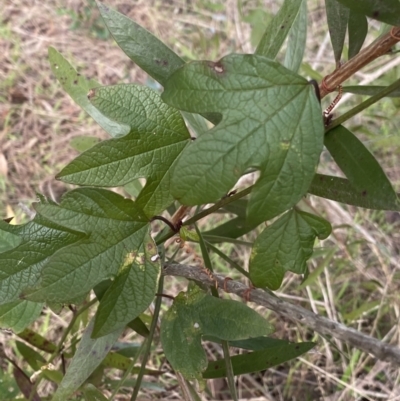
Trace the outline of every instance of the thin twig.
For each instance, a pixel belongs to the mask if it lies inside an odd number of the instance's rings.
[[[300,306],[292,304],[274,295],[259,289],[254,289],[249,292],[249,288],[243,284],[234,280],[224,281],[225,277],[214,273],[213,277],[218,283],[220,288],[226,288],[227,291],[242,296],[246,294],[248,300],[272,310],[278,314],[286,317],[293,321],[307,326],[324,336],[331,336],[336,339],[346,342],[356,348],[373,355],[378,359],[400,366],[400,349],[391,345],[385,343],[349,327],[316,314]],[[212,286],[216,284],[212,281],[206,273],[197,267],[193,266],[177,264],[170,264],[165,266],[163,273],[165,275],[180,276]]]

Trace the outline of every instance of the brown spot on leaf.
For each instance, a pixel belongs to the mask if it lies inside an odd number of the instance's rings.
[[[216,73],[221,74],[225,72],[225,70],[224,66],[221,61],[217,61],[219,62],[210,62],[208,63],[209,67],[213,69]]]
[[[165,60],[155,59],[155,63],[158,65],[164,66],[164,67],[168,65],[169,64],[167,60]]]
[[[73,81],[74,85],[77,85],[79,83],[77,82],[79,81],[75,80]]]
[[[372,12],[372,17],[375,18],[379,17],[380,13],[378,10],[376,10]]]
[[[95,89],[90,89],[90,91],[89,91],[87,96],[89,100],[93,98],[95,95]]]
[[[366,196],[367,194],[367,190],[363,190],[365,191],[362,191],[361,195],[362,193],[362,196]]]

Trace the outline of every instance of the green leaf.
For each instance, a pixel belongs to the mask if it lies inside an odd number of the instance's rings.
[[[101,14],[105,22],[113,37],[119,46],[131,60],[156,80],[163,85],[168,77],[179,67],[184,64],[183,60],[161,41],[148,31],[127,17],[107,6],[99,2],[97,2]]]
[[[223,122],[187,146],[178,160],[172,176],[172,194],[184,205],[194,205],[215,202],[229,191],[246,170],[252,167],[261,170],[261,175],[252,192],[249,205],[249,223],[254,224],[278,215],[298,202],[307,190],[313,178],[323,144],[323,126],[320,107],[313,88],[307,81],[273,61],[260,56],[248,55],[230,55],[215,63],[204,61],[191,63],[177,70],[167,82],[162,98],[173,106],[193,112],[218,112],[223,114]]]
[[[359,308],[353,309],[348,313],[342,313],[342,317],[347,321],[353,321],[360,318],[365,314],[371,311],[372,310],[377,309],[382,306],[382,300],[373,300],[375,301],[363,302],[362,304]]]
[[[145,324],[141,319],[142,318],[136,317],[138,318],[135,318],[127,324],[127,326],[143,337],[147,337],[149,334],[149,330]],[[102,298],[113,282],[113,281],[109,279],[101,282],[94,287],[93,290],[98,300],[101,301]]]
[[[205,237],[211,242],[217,242],[217,237],[224,238],[231,238],[235,239],[241,236],[246,234],[252,230],[257,227],[258,223],[248,224],[246,212],[248,205],[248,199],[239,199],[231,203],[230,203],[219,210],[219,212],[232,213],[237,215],[237,216],[215,227],[210,230],[203,233],[204,237]]]
[[[351,93],[355,94],[371,96],[377,95],[383,90],[388,87],[386,86],[344,86],[343,88],[343,92]],[[400,89],[398,89],[391,92],[386,96],[388,97],[400,97]]]
[[[323,239],[329,236],[331,230],[331,226],[326,220],[308,213],[298,211],[293,209],[282,216],[262,232],[255,241],[253,247],[250,259],[249,270],[251,280],[254,285],[258,287],[267,287],[273,290],[277,290],[281,284],[286,271],[291,271],[298,274],[307,274],[307,268],[306,262],[312,255],[314,242],[316,237]]]
[[[70,144],[70,146],[79,152],[83,152],[89,149],[98,143],[100,140],[99,138],[90,136],[86,136],[82,135],[83,136],[78,136],[71,139]]]
[[[366,16],[350,9],[348,24],[348,30],[349,42],[348,57],[349,59],[353,57],[358,54],[365,40],[366,36],[368,32],[368,24]]]
[[[35,371],[36,371],[40,370],[41,366],[45,365],[47,363],[46,362],[45,358],[31,347],[22,342],[18,341],[15,342],[15,343],[18,350],[25,362],[27,362],[31,368]]]
[[[161,339],[165,354],[167,358],[175,370],[181,372],[186,379],[201,378],[201,373],[207,368],[207,358],[204,350],[201,345],[201,339],[202,335],[214,336],[222,340],[228,341],[268,335],[272,330],[271,325],[256,312],[244,304],[236,301],[222,299],[213,297],[196,288],[191,293],[181,293],[176,297],[173,305],[164,316],[161,325]]]
[[[391,84],[383,89],[382,91],[375,95],[370,97],[340,116],[331,122],[326,129],[326,132],[331,130],[337,127],[354,116],[358,114],[367,108],[379,101],[379,100],[400,88],[400,78]]]
[[[22,331],[40,316],[43,306],[44,305],[40,303],[36,303],[24,300],[20,300],[0,305],[0,327],[6,329],[10,329],[17,333]]]
[[[264,33],[256,49],[255,54],[261,55],[273,59],[276,57],[290,30],[299,12],[303,0],[285,0],[282,6],[270,23]]]
[[[93,326],[93,319],[86,329],[79,344],[79,346],[72,360],[62,381],[54,395],[52,401],[64,401],[75,392],[101,363],[108,353],[115,342],[122,333],[123,329],[118,330],[106,336],[96,339],[91,338]]]
[[[119,124],[106,117],[97,110],[89,101],[87,97],[89,90],[100,85],[96,82],[91,80],[87,80],[79,74],[76,71],[71,65],[58,51],[51,47],[49,47],[48,52],[51,69],[63,88],[79,106],[83,109],[108,133],[113,137],[117,136],[124,135],[128,132],[128,127]]]
[[[215,242],[217,238],[230,238],[235,239],[246,234],[251,231],[258,226],[257,222],[251,225],[247,224],[247,219],[242,217],[236,217],[202,234],[211,242]],[[219,240],[216,242],[220,242]]]
[[[350,11],[348,7],[338,2],[338,0],[325,0],[327,18],[329,31],[332,45],[334,53],[334,57],[337,64],[340,62],[348,23],[349,15]]]
[[[135,85],[117,85],[108,87],[96,88],[91,95],[91,102],[103,113],[113,120],[117,121],[130,127],[130,133],[124,137],[104,141],[85,152],[76,158],[57,175],[58,179],[80,185],[89,185],[114,187],[124,185],[137,178],[143,177],[147,178],[146,184],[136,200],[137,205],[150,217],[162,211],[172,203],[174,197],[170,194],[171,178],[171,171],[177,158],[190,141],[190,136],[183,119],[178,111],[162,102],[160,95],[148,88]]]
[[[127,254],[137,251],[143,242],[149,228],[148,220],[134,202],[113,192],[102,189],[84,188],[71,191],[64,195],[59,205],[53,203],[43,202],[36,205],[37,212],[50,220],[58,221],[71,230],[79,230],[86,234],[85,238],[71,245],[63,247],[49,259],[42,272],[42,279],[39,286],[33,291],[29,293],[28,299],[37,301],[60,302],[67,303],[84,296],[98,283],[117,274],[118,270],[125,260]]]
[[[290,30],[289,34],[287,47],[285,55],[285,59],[283,65],[287,68],[297,73],[301,65],[303,58],[306,44],[307,32],[307,4],[306,0],[302,0],[300,8],[297,16]]]
[[[41,335],[30,329],[26,328],[26,329],[19,333],[18,332],[18,337],[24,340],[30,344],[31,345],[47,353],[53,353],[55,352],[57,348],[55,344],[49,341]]]
[[[270,337],[256,337],[252,338],[243,340],[230,341],[229,344],[232,347],[255,351],[264,350],[268,348],[272,348],[289,344],[291,343],[287,341]],[[207,341],[211,341],[217,343],[221,343],[221,341],[217,338],[209,336],[204,336],[203,339]]]
[[[6,401],[15,401],[20,394],[20,391],[16,382],[14,378],[11,373],[6,370],[8,369],[1,369],[0,372],[0,393],[4,399]]]
[[[84,396],[86,401],[108,401],[108,399],[93,385],[89,383],[84,386],[83,390]]]
[[[10,250],[18,246],[21,242],[21,238],[17,235],[7,230],[0,229],[0,253]],[[8,224],[4,222],[3,223],[3,227],[6,228],[5,224]]]
[[[164,85],[169,76],[178,68],[186,62],[182,59],[161,41],[148,31],[133,21],[109,7],[99,2],[97,2],[100,11],[105,23],[119,46],[131,60],[162,85]],[[209,113],[203,116],[215,124],[219,122],[218,116]]]
[[[196,134],[197,137],[201,135],[202,133],[207,132],[209,128],[208,129],[207,121],[205,118],[198,114],[194,114],[185,112],[181,112],[187,123]]]
[[[338,126],[326,134],[324,143],[335,161],[349,180],[351,185],[365,197],[373,199],[384,199],[391,204],[396,204],[398,200],[397,196],[391,184],[380,165],[374,157],[359,139],[352,133],[343,126]]]
[[[315,282],[319,276],[323,273],[326,267],[330,265],[331,261],[334,257],[337,251],[336,246],[335,248],[328,249],[323,249],[324,256],[322,260],[317,266],[303,281],[298,287],[298,289],[302,289],[305,288]]]
[[[362,14],[366,16],[391,25],[398,26],[400,25],[400,2],[397,0],[365,0],[361,1],[347,0],[337,0],[342,4],[354,11]]]
[[[138,334],[144,337],[148,337],[149,333],[149,330],[146,325],[142,320],[140,317],[133,319],[132,321],[127,324],[127,326],[133,330]]]
[[[99,337],[124,327],[131,321],[139,316],[150,304],[154,298],[161,269],[160,259],[157,252],[157,248],[149,232],[147,232],[138,248],[131,253],[126,254],[125,259],[115,279],[102,298],[95,318],[95,322],[93,332],[93,337]]]
[[[73,244],[85,237],[85,233],[69,229],[42,217],[37,214],[33,221],[20,226],[13,226],[0,221],[0,228],[19,236],[22,241],[18,246],[2,253],[0,260],[0,304],[8,303],[19,300],[23,296],[23,292],[29,288],[37,284],[43,267],[48,260],[50,256],[63,247]]]
[[[292,359],[296,358],[312,349],[316,344],[311,342],[293,343],[285,342],[285,345],[280,344],[261,351],[256,351],[251,353],[238,355],[231,357],[234,374],[237,375],[245,374],[259,371],[267,369],[273,366],[276,366]],[[210,379],[225,377],[226,373],[225,365],[223,360],[219,360],[215,361],[210,361],[207,368],[203,374],[203,378]]]

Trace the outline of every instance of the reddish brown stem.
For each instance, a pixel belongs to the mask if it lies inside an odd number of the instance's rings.
[[[181,205],[172,217],[171,220],[172,224],[176,227],[179,226],[179,229],[182,224],[182,221],[189,211],[191,207],[189,206],[185,206]]]
[[[346,80],[362,68],[379,57],[390,53],[391,48],[400,41],[400,27],[393,27],[390,32],[376,40],[351,59],[342,65],[333,72],[324,78],[323,82],[319,85],[321,99],[334,90]]]

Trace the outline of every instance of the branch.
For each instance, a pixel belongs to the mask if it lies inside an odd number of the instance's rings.
[[[393,46],[400,41],[400,27],[393,27],[390,32],[376,40],[367,47],[361,51],[354,57],[342,65],[329,75],[325,77],[320,85],[320,95],[321,99],[334,90],[346,80],[362,68],[380,56],[389,54]]]
[[[214,279],[218,282],[219,288],[224,288],[224,284],[227,292],[233,293],[249,300],[250,301],[270,309],[280,315],[307,326],[324,336],[331,336],[337,339],[348,343],[356,348],[373,355],[378,359],[400,366],[400,349],[391,345],[387,344],[354,329],[316,314],[300,306],[292,304],[260,289],[254,289],[249,292],[249,288],[239,282],[232,280],[227,280],[224,282],[225,277],[221,275],[213,274]],[[181,276],[211,286],[215,285],[215,281],[203,270],[195,266],[176,264],[167,264],[163,271],[163,275]]]

